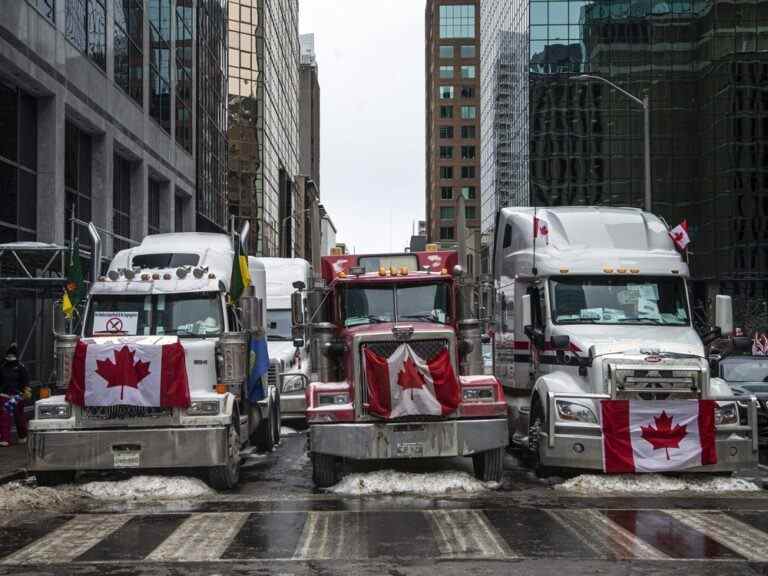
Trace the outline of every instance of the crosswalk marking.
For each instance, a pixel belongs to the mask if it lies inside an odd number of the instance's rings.
[[[191,516],[187,519],[166,539],[147,556],[146,560],[159,561],[209,561],[219,559],[237,535],[249,517],[249,513],[206,513]]]
[[[292,558],[293,560],[355,558],[366,558],[368,552],[360,513],[320,512],[310,512]]]
[[[701,511],[675,510],[664,510],[667,514],[689,527],[704,534],[713,540],[752,561],[768,561],[768,535],[761,531],[726,514]]]
[[[508,546],[489,523],[482,511],[474,510],[437,510],[427,512],[432,524],[436,542],[442,556],[452,558],[460,557],[465,558],[511,558],[516,557]]]
[[[564,526],[573,532],[581,541],[603,557],[608,553],[608,556],[617,559],[632,559],[661,560],[670,559],[667,555],[646,543],[596,510],[560,510],[547,512]]]
[[[130,515],[119,515],[97,514],[95,515],[79,515],[49,534],[5,558],[3,564],[57,564],[70,562],[88,550],[102,540],[120,528],[134,516]]]

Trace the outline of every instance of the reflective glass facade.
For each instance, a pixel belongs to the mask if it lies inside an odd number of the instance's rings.
[[[717,289],[737,296],[737,315],[748,306],[738,304],[738,299],[764,300],[768,267],[768,203],[764,202],[768,187],[768,0],[747,2],[634,0],[628,1],[559,1],[482,0],[483,138],[483,228],[492,228],[493,214],[498,206],[533,203],[540,205],[599,204],[641,206],[643,195],[643,115],[640,107],[599,81],[577,81],[568,77],[584,72],[602,76],[641,98],[647,89],[650,97],[653,210],[673,224],[687,217],[693,239],[691,265],[696,279],[694,300],[707,305]]]

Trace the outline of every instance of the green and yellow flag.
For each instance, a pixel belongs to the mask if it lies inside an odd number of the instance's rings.
[[[67,278],[62,303],[62,309],[65,315],[68,319],[72,318],[73,311],[85,295],[86,289],[81,264],[79,247],[79,243],[76,239],[71,246],[69,256],[66,262],[66,274]]]
[[[230,285],[230,297],[233,302],[237,301],[247,287],[251,285],[251,281],[248,263],[248,257],[242,250],[240,238],[236,235],[234,243],[234,256]]]

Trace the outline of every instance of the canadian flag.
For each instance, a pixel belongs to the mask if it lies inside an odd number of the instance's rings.
[[[190,397],[184,349],[176,336],[127,338],[126,337],[83,339],[78,342],[74,355],[70,380],[66,396],[68,402],[81,406],[109,406],[122,405],[152,407],[172,407],[187,408],[190,403]]]
[[[715,400],[650,401],[605,400],[601,402],[602,410],[603,454],[604,472],[611,473],[660,472],[681,470],[698,466],[716,464],[717,458],[715,439]]]
[[[541,219],[535,216],[534,215],[533,224],[533,234],[534,238],[541,237],[545,238],[548,243],[549,237],[549,229],[546,220]]]
[[[690,238],[688,234],[688,227],[687,220],[683,220],[679,225],[670,230],[669,234],[677,247],[680,251],[684,251],[690,242]]]
[[[389,358],[383,358],[366,346],[364,357],[369,403],[368,412],[387,418],[396,418],[414,415],[446,415],[455,411],[460,402],[460,387],[451,363],[448,349],[444,348],[427,364],[409,345],[404,343],[397,348]]]

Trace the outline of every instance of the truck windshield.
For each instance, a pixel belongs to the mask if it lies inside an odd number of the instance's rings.
[[[664,277],[620,277],[559,277],[550,279],[550,289],[553,321],[557,324],[636,324],[680,326],[690,325],[684,281],[680,278]]]
[[[437,284],[357,286],[347,287],[342,293],[342,308],[345,326],[387,322],[408,321],[419,321],[445,324],[450,321],[450,293],[448,283]]]
[[[221,334],[223,327],[223,320],[221,299],[218,293],[201,293],[150,295],[93,295],[90,302],[85,334],[89,336],[126,336],[149,335],[208,336]]]
[[[268,309],[267,314],[267,332],[268,340],[275,341],[292,341],[292,322],[291,311],[287,309]]]

